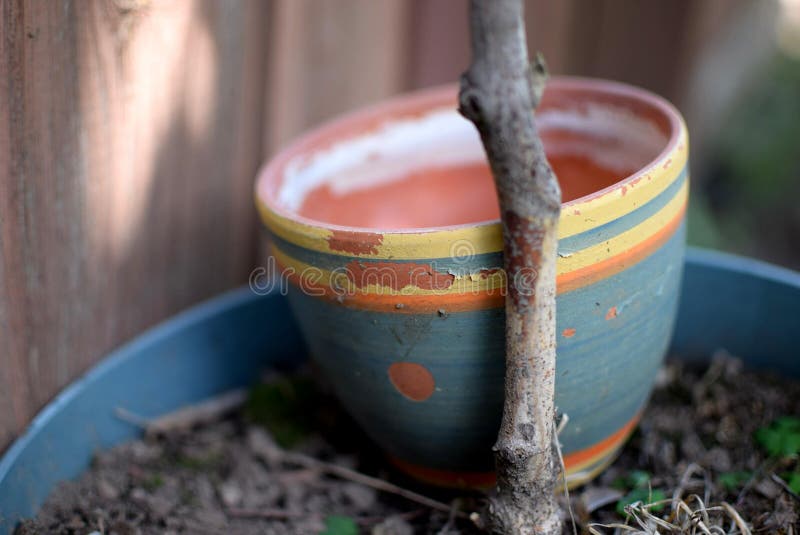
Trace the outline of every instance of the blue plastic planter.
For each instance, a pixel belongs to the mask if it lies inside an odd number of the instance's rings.
[[[278,295],[258,296],[244,288],[224,295],[176,316],[115,351],[46,406],[0,461],[0,534],[12,532],[19,518],[33,515],[57,482],[76,477],[88,466],[93,452],[137,437],[140,429],[115,417],[115,409],[120,407],[145,417],[155,417],[255,380],[263,367],[298,363],[305,351],[284,299]],[[692,249],[687,256],[679,316],[672,351],[689,359],[704,359],[720,347],[743,358],[748,365],[800,376],[800,355],[797,338],[800,328],[800,274],[741,257]]]

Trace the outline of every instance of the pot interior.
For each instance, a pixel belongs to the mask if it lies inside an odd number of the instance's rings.
[[[307,221],[369,230],[400,231],[479,223],[498,219],[499,213],[493,181],[477,132],[472,124],[458,114],[450,91],[446,99],[441,96],[411,110],[395,109],[359,124],[358,118],[343,121],[315,143],[313,138],[283,164],[268,195],[283,212]],[[561,183],[563,203],[583,198],[613,186],[622,184],[658,157],[665,149],[673,132],[667,113],[634,90],[627,94],[589,87],[567,88],[557,85],[545,95],[536,118],[548,158]]]

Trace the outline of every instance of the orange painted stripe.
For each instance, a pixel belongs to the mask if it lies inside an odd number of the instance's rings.
[[[464,472],[434,469],[410,463],[389,455],[389,461],[402,471],[422,482],[434,485],[455,488],[488,488],[495,485],[496,479],[494,472]],[[630,435],[642,415],[638,413],[621,428],[608,437],[590,447],[564,456],[564,461],[568,474],[595,464],[599,464],[616,451]]]
[[[618,448],[629,436],[639,421],[642,413],[638,413],[630,420],[624,426],[608,437],[597,443],[585,449],[568,454],[564,456],[564,462],[568,472],[571,470],[578,470],[587,466],[595,463],[610,452]]]
[[[646,239],[621,253],[585,267],[563,274],[557,278],[557,293],[565,293],[591,284],[614,275],[641,261],[668,241],[675,233],[683,220],[687,205],[685,201],[677,214],[668,223]]]
[[[315,283],[307,279],[301,281],[298,273],[292,271],[287,280],[311,295],[328,298],[337,301],[343,305],[364,310],[410,314],[430,313],[442,310],[449,312],[457,312],[498,308],[504,306],[504,289],[483,290],[478,292],[406,295],[402,294],[380,294],[361,292],[338,293],[327,285]],[[674,235],[684,218],[686,202],[678,213],[663,227],[646,239],[623,252],[586,267],[557,276],[557,293],[561,294],[587,286],[621,272],[644,259],[661,247]],[[278,261],[281,270],[285,267]]]
[[[496,477],[494,472],[463,472],[443,470],[430,468],[410,463],[393,456],[388,456],[389,461],[400,470],[421,482],[441,487],[458,488],[486,489],[494,486],[496,482]]]
[[[404,314],[431,313],[440,310],[447,312],[456,312],[497,308],[503,307],[505,301],[504,290],[499,288],[477,292],[440,294],[415,294],[411,295],[393,294],[379,294],[363,292],[344,292],[338,293],[327,285],[315,283],[307,279],[302,280],[299,274],[293,271],[288,271],[288,281],[306,293],[318,297],[324,297],[343,305],[364,310],[383,312],[406,313]],[[286,267],[276,258],[277,267],[282,270]]]

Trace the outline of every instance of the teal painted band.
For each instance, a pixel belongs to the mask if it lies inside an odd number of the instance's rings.
[[[492,468],[490,452],[502,412],[504,364],[504,314],[502,308],[446,314],[396,314],[343,307],[334,302],[290,291],[290,300],[315,358],[348,410],[381,447],[406,462],[439,469],[473,471]],[[559,334],[556,391],[558,409],[570,415],[570,423],[561,435],[565,455],[590,447],[617,431],[642,409],[669,342],[680,281],[685,234],[684,223],[672,237],[650,256],[609,278],[558,296],[557,331],[578,328],[569,339]],[[411,362],[423,366],[433,375],[436,387],[429,399],[419,402],[405,398],[390,381],[387,370],[395,362]]]
[[[406,263],[422,263],[431,264],[438,272],[469,273],[483,269],[501,267],[503,262],[501,252],[477,254],[460,258],[411,259],[393,258],[389,259],[383,258],[340,255],[313,250],[298,246],[272,233],[270,236],[274,244],[280,251],[297,260],[324,270],[332,270],[343,267],[350,262],[355,261],[361,264],[370,264],[390,262],[399,264]]]

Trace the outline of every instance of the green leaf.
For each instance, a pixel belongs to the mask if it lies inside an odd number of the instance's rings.
[[[359,535],[358,527],[356,523],[352,518],[346,516],[332,515],[325,518],[325,529],[318,535]]]
[[[304,377],[289,377],[267,384],[258,384],[251,389],[244,411],[245,416],[249,421],[266,427],[279,445],[285,448],[291,448],[309,436],[314,431],[314,416],[319,405],[319,394],[312,380]]]
[[[642,470],[634,470],[629,473],[629,485],[634,488],[647,487],[651,479],[651,475],[647,472]]]
[[[164,485],[164,481],[161,475],[156,473],[152,475],[145,479],[142,483],[143,488],[149,492],[153,492]]]
[[[752,472],[746,471],[735,471],[731,472],[727,472],[719,474],[718,479],[718,483],[729,492],[735,491],[752,478]]]
[[[612,487],[621,490],[635,489],[641,487],[647,487],[652,476],[646,471],[640,470],[632,470],[626,474],[615,479],[611,484]]]
[[[183,454],[178,455],[175,460],[176,464],[181,467],[186,469],[198,472],[212,472],[221,467],[224,460],[222,454],[217,452],[212,452],[208,454],[196,456]]]
[[[781,417],[772,422],[768,427],[762,428],[756,431],[755,438],[761,447],[768,453],[770,457],[779,458],[787,457],[800,454],[800,419],[792,417]]]
[[[800,471],[786,473],[781,475],[782,479],[786,482],[789,488],[796,494],[800,494]]]
[[[637,502],[643,502],[645,505],[661,501],[666,499],[664,492],[658,489],[651,490],[645,487],[640,487],[634,489],[616,503],[616,512],[622,516],[628,516],[625,510],[625,507]],[[657,512],[664,509],[664,504],[659,504],[648,508],[651,512]]]

